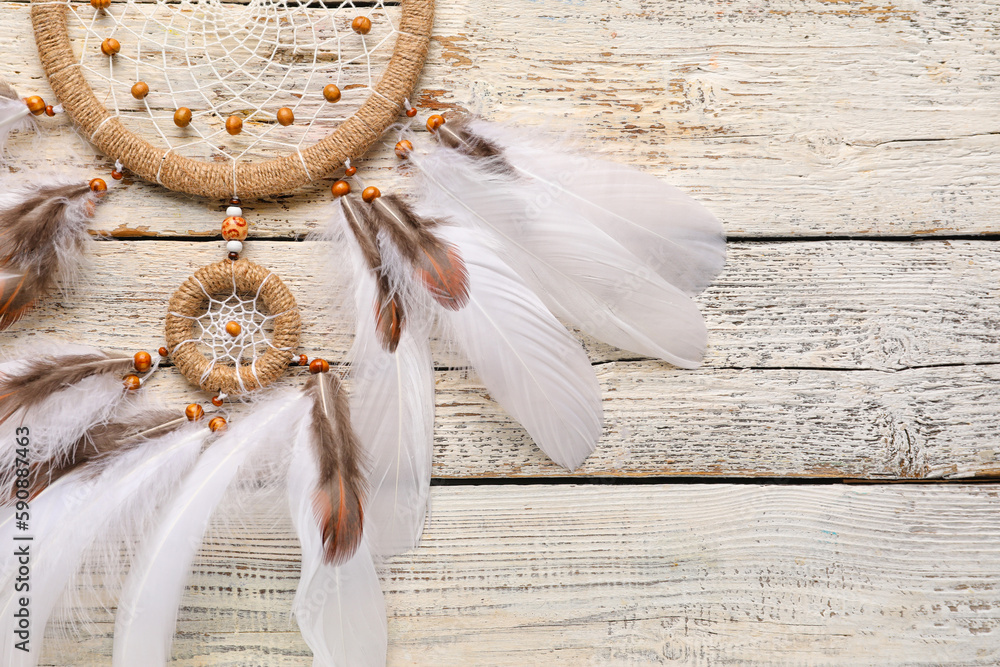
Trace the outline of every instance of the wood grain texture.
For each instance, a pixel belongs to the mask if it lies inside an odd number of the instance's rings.
[[[693,485],[651,487],[550,487],[436,488],[423,548],[388,561],[381,574],[389,613],[390,665],[762,665],[875,665],[886,666],[993,665],[1000,661],[1000,578],[995,565],[1000,556],[1000,506],[995,489],[979,486],[813,487]],[[287,616],[297,579],[297,548],[285,523],[218,535],[203,549],[188,588],[175,645],[175,665],[309,665],[312,661]],[[97,635],[82,642],[53,642],[43,665],[102,665],[110,649],[111,616],[96,611]]]
[[[1000,105],[1000,82],[994,66],[1000,38],[994,29],[1000,13],[994,2],[932,3],[909,0],[882,7],[862,2],[797,1],[671,2],[667,0],[607,0],[587,3],[519,0],[487,4],[462,0],[441,4],[419,101],[425,109],[482,108],[490,117],[572,133],[585,145],[663,176],[706,202],[723,220],[729,234],[747,236],[912,235],[997,233],[1000,128],[992,111]],[[97,226],[118,234],[215,235],[219,208],[216,202],[192,201],[146,184],[129,184],[120,205],[134,214],[128,221],[102,213]],[[10,57],[4,69],[24,94],[49,92],[34,54],[25,3],[2,2],[0,49]],[[307,233],[327,198],[327,185],[318,184],[288,199],[251,205],[256,235],[284,236]],[[62,163],[71,145],[84,152],[81,162],[93,169],[111,169],[73,138],[64,118],[49,120],[44,162]],[[388,192],[403,185],[390,150],[383,148],[359,163],[368,179]]]
[[[996,362],[1000,316],[1000,245],[982,241],[926,241],[903,243],[868,241],[827,241],[786,243],[730,243],[728,264],[722,275],[697,300],[709,327],[709,345],[705,364],[712,367],[761,368],[897,369],[946,364],[974,364]],[[124,350],[155,349],[163,344],[163,323],[170,294],[194,271],[223,257],[223,242],[110,241],[91,244],[90,286],[66,296],[54,295],[20,322],[0,335],[7,345],[41,333],[58,337],[81,336],[90,344]],[[294,293],[303,315],[302,349],[305,353],[340,360],[350,344],[353,329],[349,317],[337,309],[346,282],[339,282],[330,267],[339,261],[326,243],[248,242],[244,256],[278,273]],[[619,351],[589,337],[583,339],[593,361],[637,358],[635,354]],[[461,363],[455,357],[439,350],[439,365]]]

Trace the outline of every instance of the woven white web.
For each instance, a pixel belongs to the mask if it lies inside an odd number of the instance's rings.
[[[131,131],[162,150],[195,159],[236,162],[269,159],[301,151],[327,135],[357,110],[371,94],[393,51],[399,10],[386,0],[362,3],[321,0],[251,0],[245,4],[207,0],[113,0],[108,10],[98,11],[88,3],[69,3],[69,33],[82,71],[99,101]],[[182,106],[191,109],[193,117],[189,127],[179,129],[173,122],[174,111]],[[111,59],[100,52],[101,43],[108,37],[120,41],[121,51]],[[373,27],[367,36],[353,32],[351,23],[358,15],[368,17]],[[234,137],[225,131],[225,120],[233,114],[243,120],[243,131]],[[332,82],[342,90],[342,99],[335,103],[326,102],[321,91]],[[284,106],[294,111],[295,123],[286,127],[276,122],[277,111]],[[131,86],[139,80],[147,83],[151,91],[143,101],[132,98]]]
[[[196,322],[198,335],[178,343],[174,349],[191,342],[198,344],[201,352],[211,361],[199,381],[204,381],[218,363],[235,367],[248,364],[259,387],[264,385],[257,374],[256,362],[268,347],[284,351],[290,348],[279,348],[272,343],[273,320],[283,313],[268,314],[259,308],[261,290],[273,274],[269,273],[261,282],[254,294],[242,294],[238,292],[234,278],[232,292],[228,294],[210,294],[198,279],[194,278],[207,298],[206,312],[199,316],[194,317],[172,312],[172,314]],[[235,322],[240,328],[239,333],[234,336],[226,327]],[[239,379],[243,392],[248,391]]]

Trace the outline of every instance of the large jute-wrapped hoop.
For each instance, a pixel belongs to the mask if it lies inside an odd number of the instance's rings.
[[[399,32],[389,64],[365,103],[328,136],[297,154],[261,162],[229,164],[194,160],[156,148],[130,131],[99,102],[76,63],[68,34],[66,14],[69,5],[48,0],[32,0],[31,15],[40,58],[52,88],[63,107],[94,144],[107,155],[119,160],[130,170],[142,178],[182,192],[221,199],[236,195],[252,198],[288,193],[314,179],[319,178],[342,165],[345,159],[362,155],[398,117],[405,99],[410,96],[426,57],[433,21],[434,0],[402,0]]]
[[[169,301],[165,333],[172,361],[187,379],[205,390],[238,395],[266,386],[279,377],[288,366],[299,340],[301,320],[294,297],[279,277],[261,266],[243,259],[234,261],[228,259],[199,269],[180,286]],[[235,294],[254,296],[272,319],[273,329],[270,344],[264,353],[251,362],[234,366],[210,361],[199,349],[198,319],[206,313],[211,298]]]

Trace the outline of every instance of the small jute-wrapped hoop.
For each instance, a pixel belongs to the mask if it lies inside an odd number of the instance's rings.
[[[245,260],[227,260],[200,268],[180,286],[169,301],[165,329],[166,338],[173,362],[187,379],[204,390],[233,395],[242,394],[270,384],[284,372],[292,358],[299,339],[301,320],[294,297],[279,277],[261,266]],[[273,316],[273,336],[266,352],[251,363],[241,364],[237,367],[212,362],[198,350],[197,319],[204,315],[209,303],[209,296],[229,295],[234,294],[257,295],[268,315]]]
[[[186,193],[221,199],[234,196],[253,198],[289,193],[313,179],[320,178],[342,165],[345,159],[362,155],[398,117],[405,99],[410,97],[426,57],[433,21],[434,0],[402,0],[399,32],[389,64],[370,96],[355,114],[343,122],[328,136],[298,154],[255,163],[237,163],[234,170],[231,164],[194,160],[154,147],[130,131],[98,101],[76,61],[67,31],[67,4],[50,0],[32,0],[31,16],[41,62],[54,92],[65,110],[93,143],[108,156],[120,160],[125,167],[146,180]]]

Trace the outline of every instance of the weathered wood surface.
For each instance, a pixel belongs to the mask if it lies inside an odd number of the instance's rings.
[[[432,514],[421,550],[389,561],[382,576],[389,616],[390,665],[719,665],[873,665],[888,666],[993,665],[1000,661],[1000,572],[1000,504],[995,488],[980,486],[830,486],[806,488],[746,485],[435,488]],[[288,616],[298,572],[296,544],[285,524],[218,536],[202,551],[180,617],[174,665],[310,665],[312,660]],[[98,635],[83,642],[54,642],[43,665],[104,665],[110,648],[111,618],[96,610]]]
[[[712,286],[697,298],[710,332],[705,365],[712,367],[761,368],[897,369],[950,364],[981,364],[997,361],[997,327],[1000,320],[1000,244],[987,241],[922,241],[915,242],[837,241],[781,243],[729,243],[728,266]],[[157,241],[110,241],[93,244],[89,286],[65,297],[53,295],[33,313],[1,335],[6,343],[26,339],[40,332],[51,335],[79,334],[91,343],[118,349],[155,349],[163,343],[163,322],[169,297],[191,272],[223,256],[223,242]],[[326,243],[249,242],[243,255],[277,273],[292,288],[303,315],[302,350],[339,360],[349,346],[353,329],[349,317],[338,312],[339,300],[330,285],[342,287],[326,266],[337,262]],[[637,358],[634,354],[614,349],[589,337],[583,337],[593,361]],[[457,363],[453,356],[438,355],[440,365]]]
[[[695,373],[640,359],[582,336],[603,387],[606,418],[604,440],[576,475],[616,477],[616,486],[498,485],[499,479],[565,476],[449,357],[438,353],[435,476],[459,485],[434,488],[434,512],[422,547],[387,564],[382,578],[390,614],[390,664],[998,665],[1000,514],[994,485],[804,485],[815,478],[946,479],[1000,476],[998,343],[1000,258],[993,238],[1000,226],[999,8],[994,2],[902,2],[884,6],[858,1],[654,0],[442,2],[418,100],[426,111],[481,107],[488,116],[566,134],[588,148],[660,175],[703,200],[720,216],[731,239],[728,269],[698,301],[710,328],[705,368]],[[0,337],[0,349],[40,331],[123,350],[159,346],[166,298],[190,271],[220,256],[217,232],[222,204],[196,200],[127,178],[94,219],[95,232],[121,238],[96,246],[92,290],[47,304]],[[298,573],[298,549],[285,523],[273,529],[264,509],[252,512],[245,530],[216,536],[204,547],[181,615],[175,665],[309,665],[312,659],[287,614]],[[289,281],[303,308],[307,351],[338,359],[350,341],[334,320],[320,282],[325,254],[319,244],[292,242],[317,228],[330,202],[327,181],[274,201],[245,203],[255,239],[246,251]],[[0,1],[0,69],[21,91],[51,96],[34,53],[26,2]],[[57,116],[36,145],[12,141],[14,157],[34,165],[77,164],[89,175],[111,169]],[[107,665],[111,618],[95,609],[98,637],[53,645],[46,665]],[[367,180],[386,191],[406,190],[407,178],[388,148],[357,161]],[[148,387],[172,405],[197,397],[171,368]],[[672,484],[671,477],[781,478],[795,486]],[[908,236],[950,238],[899,242]]]
[[[432,49],[418,102],[431,109],[481,106],[490,116],[579,135],[585,145],[662,175],[707,202],[734,236],[963,234],[996,233],[999,196],[995,187],[1000,163],[1000,136],[993,111],[1000,106],[1000,84],[995,65],[1000,37],[993,28],[1000,20],[1000,9],[990,2],[926,3],[910,0],[880,7],[869,3],[781,0],[764,4],[751,0],[724,3],[617,0],[598,2],[439,2]],[[130,219],[104,212],[99,216],[99,228],[123,234],[215,235],[219,206],[214,202],[191,202],[138,182],[119,195]],[[13,82],[25,92],[49,93],[34,52],[26,3],[2,2],[0,46]],[[256,234],[285,236],[308,232],[327,198],[326,186],[317,185],[288,200],[251,206]],[[398,183],[390,150],[381,150],[359,163],[374,184],[390,187]],[[45,121],[64,141],[48,143],[46,162],[62,162],[71,143],[65,119]],[[107,170],[109,162],[90,157],[85,164]]]

